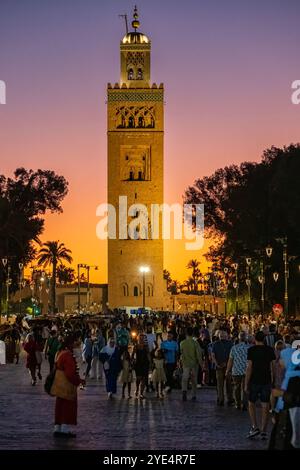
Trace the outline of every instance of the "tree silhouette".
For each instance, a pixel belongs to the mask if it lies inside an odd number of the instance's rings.
[[[291,262],[291,272],[295,271],[294,264],[299,263],[300,249],[300,187],[299,183],[300,165],[300,144],[292,144],[286,147],[280,148],[272,147],[264,151],[261,162],[257,163],[245,162],[240,165],[232,165],[217,170],[213,175],[196,180],[185,192],[184,202],[191,204],[205,204],[205,225],[206,237],[210,237],[213,242],[207,256],[209,260],[217,259],[219,265],[228,265],[235,261],[251,257],[256,260],[262,257],[265,248],[269,243],[275,248],[273,264],[282,272],[282,248],[277,239],[287,237],[289,254],[296,256]],[[296,293],[296,285],[300,280],[290,277],[290,289]]]

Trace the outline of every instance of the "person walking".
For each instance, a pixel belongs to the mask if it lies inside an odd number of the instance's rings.
[[[55,357],[57,352],[60,348],[60,343],[57,336],[57,331],[54,329],[50,331],[50,335],[46,343],[45,348],[44,355],[45,353],[45,358],[47,358],[49,363],[50,372],[50,374],[53,369],[55,361]]]
[[[275,389],[280,389],[284,378],[284,368],[282,367],[281,360],[281,353],[284,348],[285,350],[285,344],[283,340],[279,340],[275,343],[274,347],[274,351],[276,359],[275,358],[274,376],[274,380],[273,384],[272,384]],[[272,394],[271,396],[271,403],[270,401],[271,410],[274,411],[276,403],[276,399]]]
[[[91,365],[93,354],[93,342],[91,336],[91,332],[87,331],[83,346],[83,353],[82,351],[83,358],[87,365],[86,370],[84,374],[85,377],[88,378],[90,370],[91,370]]]
[[[162,350],[158,349],[157,349],[154,356],[153,363],[154,371],[153,369],[152,380],[154,385],[156,389],[156,397],[159,398],[163,398],[164,396],[163,390],[164,388],[164,384],[166,381],[166,376],[164,368],[164,358]]]
[[[139,335],[137,343],[135,347],[134,354],[134,365],[136,376],[136,389],[135,396],[141,399],[145,399],[144,392],[145,388],[147,384],[150,364],[150,356],[147,344],[144,340],[144,334]]]
[[[276,357],[273,348],[264,344],[265,336],[262,330],[255,334],[255,345],[249,348],[247,358],[248,359],[246,372],[245,385],[245,391],[248,395],[248,403],[251,427],[247,437],[252,438],[260,434],[262,440],[267,439],[267,428],[269,416],[269,408],[272,385],[274,381],[275,369],[275,363]],[[257,424],[256,403],[260,398],[262,408],[261,427],[260,429]]]
[[[31,378],[31,382],[32,386],[36,386],[36,372],[37,364],[36,351],[38,350],[38,346],[35,340],[33,333],[31,333],[27,335],[26,340],[23,346],[23,347],[27,354],[26,364],[26,368],[29,370]]]
[[[177,363],[179,349],[178,344],[174,339],[173,333],[170,330],[167,335],[167,340],[161,342],[161,349],[164,355],[165,360],[166,382],[166,386],[165,390],[168,394],[173,389],[174,385],[174,380],[173,378]]]
[[[196,401],[197,379],[198,373],[198,369],[199,365],[202,365],[202,358],[200,348],[198,342],[193,339],[193,327],[188,327],[186,331],[186,338],[180,344],[180,356],[182,364],[183,371],[182,378],[182,400],[185,401],[187,400],[187,396],[188,382],[191,376],[192,392],[192,400]]]
[[[246,341],[246,334],[244,330],[239,333],[239,340],[238,344],[234,345],[231,349],[227,365],[226,374],[226,380],[230,380],[230,376],[232,376],[234,391],[235,408],[245,410],[247,409],[247,399],[244,392],[245,384],[245,377],[247,365],[247,356],[249,347]]]
[[[219,339],[213,343],[212,350],[212,361],[216,368],[217,394],[217,404],[220,406],[224,406],[224,385],[226,385],[226,394],[227,402],[228,406],[232,405],[234,401],[233,400],[231,380],[231,377],[228,376],[226,377],[227,364],[229,359],[230,352],[232,347],[232,342],[228,340],[228,335],[226,331],[220,330],[218,334]]]
[[[105,345],[105,340],[101,330],[96,330],[96,337],[94,341],[93,340],[92,357],[91,366],[90,377],[93,378],[97,378],[97,380],[101,380],[102,378],[102,374],[103,368],[100,359],[100,353],[103,348]]]
[[[121,367],[120,351],[119,350],[115,343],[115,339],[111,337],[108,341],[107,345],[103,347],[100,353],[100,360],[103,364],[104,371],[106,379],[106,388],[109,400],[117,393],[117,380]]]
[[[132,349],[130,346],[129,348],[125,350],[121,356],[122,366],[121,380],[122,386],[122,397],[124,400],[125,396],[125,392],[127,386],[128,394],[128,399],[131,399],[131,386],[133,378],[133,366],[134,368]]]
[[[56,373],[52,390],[57,389],[55,408],[55,416],[54,437],[71,438],[77,437],[75,433],[71,432],[70,426],[77,425],[77,388],[80,384],[84,385],[85,381],[80,378],[76,364],[76,360],[73,356],[74,339],[74,335],[68,335],[62,340],[61,349],[57,354],[56,359]],[[62,387],[64,390],[65,399],[60,396]],[[56,387],[56,380],[60,379],[60,388]],[[58,376],[57,371],[61,371]],[[69,395],[67,399],[65,394]]]

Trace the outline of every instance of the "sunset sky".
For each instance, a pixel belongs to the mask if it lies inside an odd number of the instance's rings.
[[[138,0],[137,5],[140,13],[141,29],[152,40],[152,81],[165,84],[165,203],[181,202],[184,189],[197,178],[211,174],[219,167],[248,160],[259,160],[263,150],[272,145],[280,146],[300,141],[300,107],[291,103],[291,83],[300,77],[299,53],[300,35],[300,0],[159,0]],[[63,203],[64,214],[47,216],[43,241],[58,239],[73,251],[74,263],[99,264],[100,270],[92,279],[106,282],[106,243],[96,239],[96,206],[106,201],[106,82],[119,82],[119,43],[125,32],[124,22],[117,16],[127,11],[130,21],[135,1],[119,0],[0,0],[0,78],[7,84],[7,105],[0,105],[0,136],[1,174],[10,175],[18,167],[52,169],[69,180],[69,193]],[[186,265],[189,259],[203,256],[198,252],[185,251],[183,241],[165,242],[165,266],[174,277],[182,280],[187,276]]]

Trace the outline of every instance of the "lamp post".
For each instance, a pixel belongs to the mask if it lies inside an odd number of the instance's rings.
[[[100,268],[96,265],[85,265],[87,272],[87,308],[89,311],[90,301],[90,269],[93,268],[96,270],[97,270]]]
[[[260,272],[259,281],[261,285],[261,296],[262,314],[263,318],[264,318],[265,310],[265,288],[266,282],[264,261],[262,260],[260,263]],[[266,254],[268,258],[272,258],[271,257],[273,253],[273,249],[269,244],[265,249]]]
[[[281,243],[283,247],[283,251],[284,273],[284,313],[287,318],[289,314],[289,301],[288,290],[289,268],[289,263],[288,248],[287,237],[283,237],[285,238],[277,238],[276,241]],[[277,282],[279,275],[278,276],[276,281],[274,275],[279,273],[274,273],[273,275],[275,282]]]
[[[214,314],[218,314],[218,303],[216,302],[216,298],[218,295],[218,282],[219,282],[216,270],[216,266],[214,265],[212,268],[211,279],[212,277],[212,284],[213,302],[213,312]]]
[[[248,318],[250,321],[251,315],[251,276],[250,278],[251,263],[252,261],[250,257],[249,256],[246,260],[247,267],[246,268],[247,274],[246,283],[248,290]]]
[[[19,314],[21,315],[22,311],[21,313],[22,294],[23,280],[23,263],[20,262],[18,266],[19,266]]]
[[[225,277],[225,299],[224,303],[225,313],[225,317],[227,317],[227,300],[228,284],[228,278],[227,278],[229,270],[228,267],[225,267],[223,271],[224,271]]]
[[[260,274],[258,277],[259,282],[261,285],[261,304],[262,316],[264,320],[265,304],[265,284],[264,267],[264,263],[262,260],[260,263]]]
[[[283,242],[283,251],[284,271],[284,312],[286,316],[287,318],[288,316],[289,312],[289,308],[288,287],[288,283],[289,273],[288,260],[287,239],[288,238],[284,238],[282,244]]]
[[[78,265],[77,263],[77,267],[78,283],[78,300],[77,305],[78,309],[78,313],[80,313],[81,304],[80,293],[80,268],[85,268],[86,266],[85,264],[79,263]]]
[[[205,278],[203,275],[200,279],[201,289],[203,297],[203,309],[205,313],[206,302],[206,298],[205,283]]]
[[[205,278],[207,290],[205,288],[205,291],[208,295],[209,297],[210,291],[210,274],[209,272],[205,274]],[[204,303],[206,309],[206,299],[204,295]],[[211,312],[211,302],[210,304],[210,314]]]
[[[145,306],[145,275],[150,271],[149,267],[145,266],[141,266],[140,269],[141,274],[142,272],[142,279],[143,283],[142,292],[142,300],[143,304],[142,306],[143,312],[144,314]]]
[[[6,315],[8,321],[9,313],[9,287],[11,283],[10,275],[11,269],[8,257],[4,257],[3,259],[2,257],[2,263],[5,270],[6,267]]]
[[[238,275],[238,267],[239,267],[238,263],[235,263],[234,262],[233,267],[235,271],[235,283],[234,281],[233,286],[236,292],[236,316],[238,316],[238,300],[239,292]]]

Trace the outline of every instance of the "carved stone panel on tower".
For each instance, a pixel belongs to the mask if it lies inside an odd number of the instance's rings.
[[[152,106],[123,106],[116,109],[116,128],[154,128],[155,124],[154,107]]]
[[[140,145],[121,145],[120,150],[120,179],[123,181],[151,181],[151,171],[150,150],[150,146]]]

